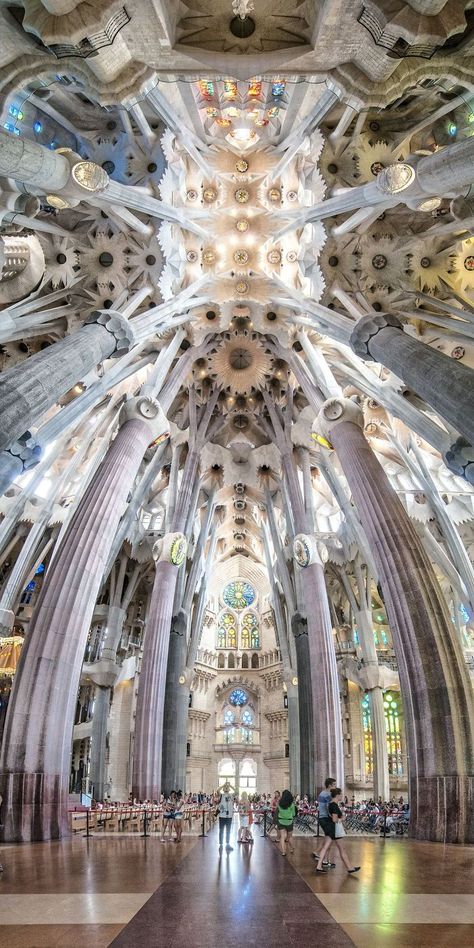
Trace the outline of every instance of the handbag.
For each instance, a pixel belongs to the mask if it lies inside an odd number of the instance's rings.
[[[336,839],[345,837],[345,831],[342,822],[338,821],[335,826],[335,837]]]

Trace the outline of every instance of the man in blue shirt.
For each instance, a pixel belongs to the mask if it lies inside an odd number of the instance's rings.
[[[325,781],[325,789],[319,794],[318,801],[318,807],[319,825],[323,830],[325,836],[331,836],[332,822],[328,812],[328,807],[331,801],[331,789],[336,786],[336,779],[329,777]],[[325,871],[330,868],[334,868],[335,864],[327,860],[322,863],[321,871]],[[315,859],[319,859],[319,853],[315,852],[312,854]]]

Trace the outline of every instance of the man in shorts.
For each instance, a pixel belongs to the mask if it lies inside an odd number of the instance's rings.
[[[336,786],[336,779],[329,777],[325,781],[325,789],[319,794],[318,801],[318,805],[319,825],[323,830],[325,836],[332,836],[332,821],[329,816],[328,809],[331,799],[331,789]],[[319,867],[319,852],[313,852],[313,856],[318,862],[318,871],[326,871],[331,868],[335,868],[335,864],[326,859]]]

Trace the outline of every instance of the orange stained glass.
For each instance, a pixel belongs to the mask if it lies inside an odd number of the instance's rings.
[[[234,100],[237,96],[238,92],[237,87],[237,82],[233,80],[224,80],[224,97],[229,100]]]
[[[262,82],[258,80],[250,80],[248,88],[248,95],[251,97],[258,97],[261,93],[262,86]]]

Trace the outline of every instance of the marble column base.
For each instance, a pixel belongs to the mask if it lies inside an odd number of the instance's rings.
[[[410,836],[416,839],[447,843],[474,843],[474,775],[454,776],[439,776],[414,778],[410,779],[410,821],[409,830]]]
[[[0,840],[10,842],[28,842],[62,838],[71,835],[68,816],[68,785],[62,774],[23,773],[5,773],[0,776],[0,793],[4,796],[0,813]]]

